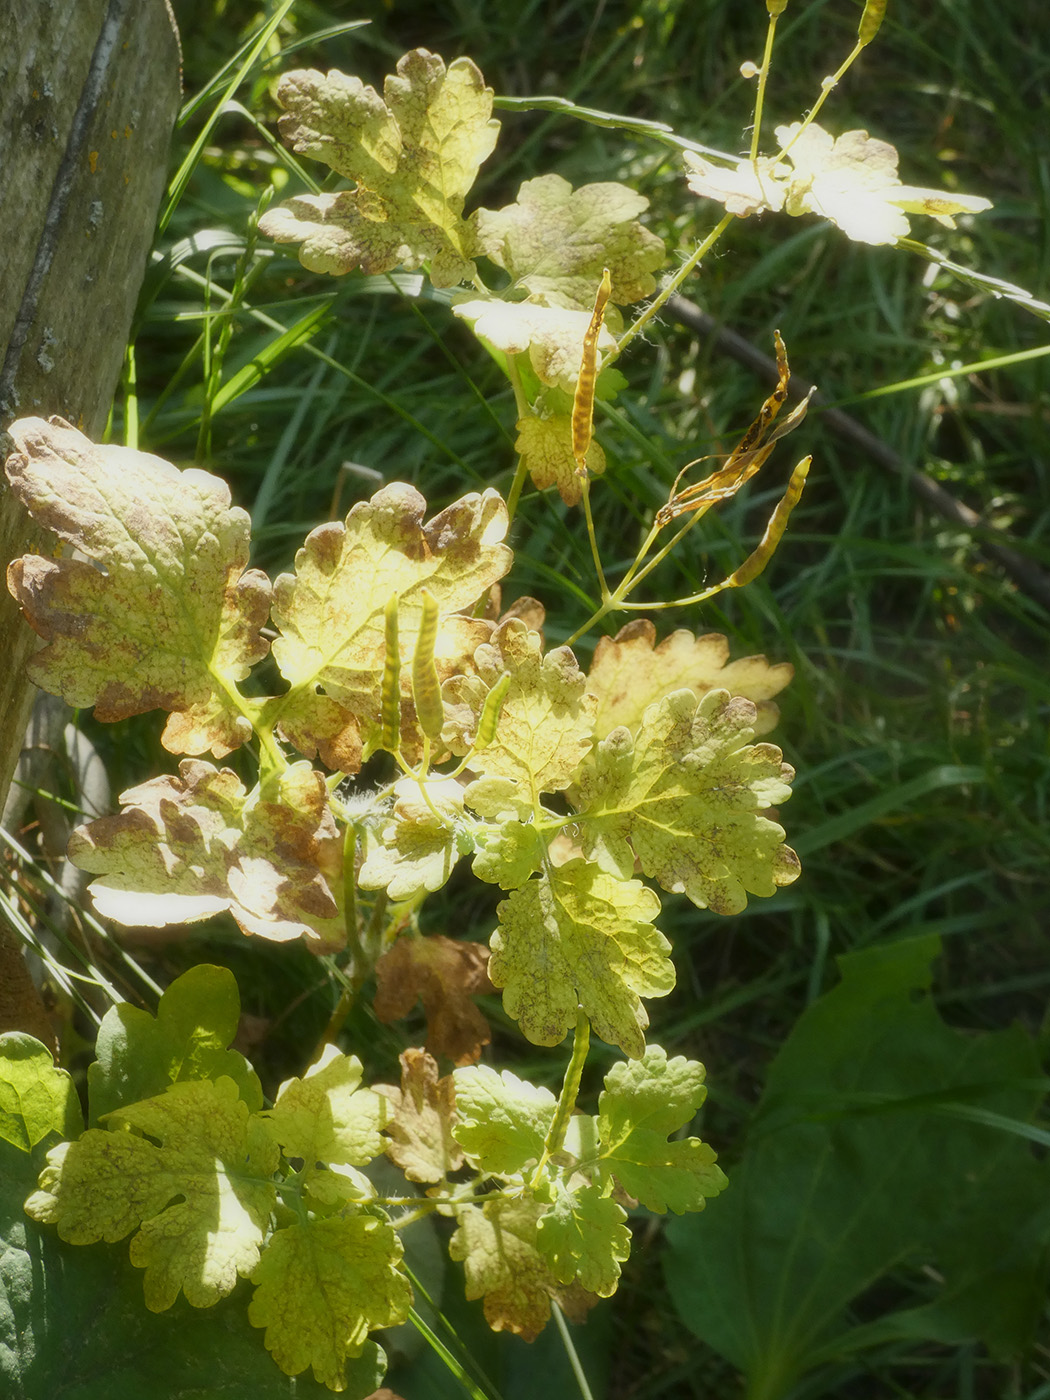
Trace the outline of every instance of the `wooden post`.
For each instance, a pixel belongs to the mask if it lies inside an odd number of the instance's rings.
[[[95,438],[104,430],[149,252],[166,175],[168,148],[180,98],[180,55],[174,19],[165,0],[0,0],[0,263],[0,428],[24,415],[61,415]],[[35,640],[5,588],[0,586],[0,811],[17,758],[34,691],[23,670]],[[0,486],[0,567],[27,550],[49,547],[2,482]]]

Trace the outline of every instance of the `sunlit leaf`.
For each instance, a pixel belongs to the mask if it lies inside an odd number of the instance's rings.
[[[685,893],[696,904],[724,914],[741,912],[749,894],[769,896],[798,877],[799,863],[793,851],[784,844],[784,830],[761,812],[788,799],[793,771],[783,763],[780,750],[769,744],[751,745],[756,708],[750,701],[716,690],[697,701],[691,691],[677,691],[648,708],[636,736],[621,726],[598,745],[593,760],[581,770],[578,799],[584,851],[626,877],[640,861],[642,871],[671,893]]]
[[[93,822],[75,831],[69,845],[70,858],[81,868],[101,876],[90,887],[98,911],[125,924],[153,926],[191,922],[229,909],[244,932],[279,941],[305,937],[316,947],[340,947],[346,938],[337,897],[342,891],[343,842],[330,813],[323,775],[304,762],[287,769],[271,799],[247,793],[234,773],[197,760],[182,760],[179,778],[158,777],[122,794],[123,813]]]
[[[173,1084],[165,1094],[116,1111],[106,1118],[115,1131],[89,1130],[80,1138],[51,1150],[37,1190],[26,1203],[27,1213],[40,1222],[57,1224],[60,1238],[75,1245],[118,1240],[135,1231],[131,1244],[131,1262],[144,1269],[145,1304],[154,1312],[170,1307],[181,1290],[193,1306],[207,1307],[235,1288],[238,1277],[249,1275],[257,1264],[276,1195],[271,1178],[280,1157],[275,1143],[243,1102],[232,1079]]]
[[[314,530],[296,556],[295,573],[282,575],[274,585],[273,617],[280,634],[273,645],[274,657],[293,689],[276,711],[279,725],[288,713],[297,747],[321,741],[332,728],[332,716],[320,715],[320,734],[311,735],[310,716],[313,706],[334,701],[368,753],[382,740],[382,685],[386,653],[385,611],[392,594],[398,596],[403,748],[412,755],[421,744],[411,687],[411,663],[422,615],[424,589],[434,597],[442,614],[434,658],[441,680],[469,663],[474,650],[491,632],[490,622],[456,615],[470,606],[510,568],[511,552],[502,542],[507,528],[506,506],[495,491],[465,496],[424,524],[425,499],[412,487],[395,482],[352,508],[344,522],[331,522]]]
[[[666,258],[662,241],[636,221],[648,206],[648,200],[627,186],[610,182],[588,184],[575,190],[558,174],[547,174],[522,183],[516,202],[498,210],[479,209],[472,216],[478,250],[510,274],[513,288],[549,305],[589,310],[604,267],[612,274],[612,300],[620,305],[636,301],[656,290],[653,274]]]
[[[689,688],[698,699],[712,689],[723,689],[756,702],[755,733],[761,735],[775,727],[780,713],[771,699],[789,683],[795,671],[789,663],[770,664],[762,655],[729,662],[729,641],[719,633],[697,636],[685,629],[675,630],[656,645],[656,628],[648,619],[638,619],[621,628],[614,638],[599,638],[587,678],[588,692],[597,696],[596,737],[603,739],[620,724],[637,734],[648,705],[678,689]]]
[[[296,197],[262,215],[260,230],[279,242],[301,242],[300,259],[312,271],[343,274],[357,267],[374,274],[428,262],[435,286],[449,286],[473,278],[472,236],[462,217],[464,201],[481,163],[493,150],[500,124],[491,119],[492,94],[472,60],[459,58],[449,65],[422,48],[399,59],[396,75],[387,76],[383,98],[356,78],[334,71],[325,75],[314,70],[291,72],[282,77],[277,95],[286,112],[280,123],[282,134],[296,152],[310,154],[356,182],[355,190]]]
[[[251,725],[231,698],[230,691],[268,651],[260,632],[268,615],[270,584],[263,573],[248,568],[250,522],[246,511],[231,507],[229,488],[219,479],[195,468],[183,471],[158,458],[120,446],[96,446],[63,420],[24,419],[8,429],[17,447],[5,466],[13,490],[37,522],[78,548],[88,559],[47,559],[29,554],[9,565],[8,584],[31,624],[47,643],[28,663],[34,681],[75,707],[94,706],[97,718],[113,722],[157,707],[171,712],[161,740],[171,752],[224,755],[250,738]]]
[[[516,889],[499,907],[500,926],[492,937],[493,954],[488,971],[495,985],[504,989],[504,1006],[533,1044],[557,1045],[576,1024],[578,1007],[583,1009],[597,1034],[632,1057],[643,1054],[648,1020],[640,998],[666,995],[674,986],[674,969],[668,957],[669,943],[652,924],[660,908],[657,896],[639,881],[619,879],[582,860],[571,860]]]

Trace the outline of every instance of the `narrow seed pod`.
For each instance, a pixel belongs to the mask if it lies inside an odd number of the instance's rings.
[[[412,664],[413,693],[418,720],[423,733],[430,739],[437,739],[444,725],[444,711],[439,679],[434,660],[439,614],[437,601],[429,591],[425,589],[421,591],[422,613]]]
[[[571,421],[573,454],[578,475],[586,476],[586,456],[592,439],[594,398],[597,375],[597,344],[604,320],[605,309],[611,293],[611,277],[608,269],[604,269],[602,279],[597,292],[591,320],[584,336],[581,366],[575,392]]]
[[[884,18],[888,0],[867,0],[860,20],[858,34],[858,43],[862,47],[871,43],[878,33]]]
[[[487,748],[495,736],[505,700],[512,680],[510,672],[503,672],[485,698],[478,723],[477,731],[473,747],[476,752]]]
[[[798,463],[793,471],[784,495],[774,509],[761,542],[739,568],[726,580],[725,587],[739,587],[751,582],[761,574],[772,557],[787,527],[789,516],[801,497],[811,463],[811,457],[807,456]]]
[[[396,753],[400,745],[401,708],[400,685],[399,629],[398,625],[399,597],[394,592],[385,607],[385,656],[381,695],[382,747],[389,752]]]

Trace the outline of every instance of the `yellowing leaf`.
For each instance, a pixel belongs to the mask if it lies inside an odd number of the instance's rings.
[[[928,213],[943,220],[955,212],[979,212],[992,206],[989,201],[974,197],[955,197],[944,192],[919,190],[901,185],[897,172],[898,156],[893,145],[870,137],[865,130],[853,130],[834,138],[814,122],[797,137],[798,123],[776,129],[781,145],[790,148],[785,157],[794,167],[786,207],[788,214],[815,213],[831,220],[853,240],[874,244],[893,243],[910,232],[904,209]]]
[[[602,1297],[611,1296],[616,1290],[621,1270],[620,1266],[630,1255],[631,1235],[625,1225],[626,1213],[619,1204],[603,1193],[600,1187],[587,1185],[573,1192],[558,1182],[553,1203],[538,1221],[537,1246],[556,1278],[566,1284],[576,1281],[585,1289]]]
[[[531,1342],[539,1335],[550,1315],[551,1297],[561,1299],[563,1293],[536,1245],[537,1219],[545,1207],[532,1199],[493,1200],[480,1207],[472,1204],[456,1210],[457,1229],[449,1245],[450,1258],[464,1261],[467,1299],[484,1298],[484,1315],[493,1331],[508,1330]]]
[[[100,819],[74,832],[69,844],[70,859],[82,869],[103,876],[89,887],[99,912],[124,924],[154,926],[191,922],[228,909],[244,932],[280,941],[304,937],[317,949],[342,947],[346,934],[337,897],[342,891],[343,842],[330,813],[323,775],[305,763],[295,764],[282,775],[277,801],[247,794],[234,772],[196,760],[182,760],[179,778],[158,777],[122,794],[123,813]]]
[[[451,1133],[455,1117],[455,1093],[452,1076],[439,1078],[437,1062],[423,1051],[410,1048],[401,1054],[402,1075],[400,1088],[376,1086],[391,1104],[392,1116],[384,1127],[389,1140],[386,1146],[387,1154],[412,1182],[439,1183],[463,1164],[463,1152]]]
[[[355,1214],[313,1220],[276,1231],[251,1277],[256,1289],[247,1313],[251,1324],[265,1329],[265,1345],[286,1375],[298,1375],[310,1367],[317,1381],[337,1391],[347,1388],[347,1361],[362,1353],[370,1330],[397,1325],[407,1318],[412,1299],[410,1282],[399,1270],[403,1252],[399,1238],[389,1224],[371,1215]]]
[[[687,183],[691,191],[697,195],[721,203],[728,213],[743,217],[766,210],[780,210],[785,205],[786,189],[774,171],[777,159],[759,158],[754,161],[743,159],[735,167],[716,164],[695,153],[683,152],[683,159],[689,172]]]
[[[519,1173],[542,1156],[545,1139],[554,1117],[557,1101],[550,1091],[523,1081],[509,1071],[498,1073],[487,1065],[455,1070],[454,1076],[457,1121],[453,1131],[456,1139],[482,1171],[499,1176],[511,1176]]]
[[[763,734],[774,728],[780,713],[770,699],[788,684],[794,673],[789,663],[769,664],[763,656],[748,657],[730,663],[728,639],[719,634],[695,635],[684,629],[676,630],[655,646],[656,627],[645,618],[629,622],[614,638],[603,637],[598,641],[587,679],[588,692],[597,696],[596,737],[603,739],[620,724],[637,734],[646,708],[661,697],[681,688],[689,688],[698,699],[712,689],[723,689],[756,702],[755,734]]]
[[[636,221],[648,206],[648,200],[625,185],[608,182],[589,184],[574,191],[568,181],[553,173],[523,182],[516,202],[497,211],[478,209],[472,216],[477,248],[510,274],[514,287],[545,303],[589,311],[594,299],[594,289],[606,267],[612,274],[611,300],[622,305],[652,294],[656,286],[653,272],[662,265],[666,254],[662,241]]]
[[[648,1046],[642,1059],[614,1066],[606,1077],[605,1088],[599,1098],[600,1165],[603,1173],[611,1172],[629,1194],[657,1213],[703,1210],[706,1198],[719,1194],[727,1183],[711,1148],[696,1137],[668,1141],[668,1136],[690,1121],[706,1096],[704,1065],[677,1057],[669,1061],[661,1046]]]
[[[385,1142],[381,1134],[389,1113],[386,1099],[361,1085],[362,1065],[356,1057],[343,1055],[334,1045],[328,1044],[319,1060],[308,1068],[303,1077],[291,1079],[282,1084],[273,1109],[262,1113],[287,1158],[302,1158],[309,1169],[317,1164],[363,1166],[384,1150]]]
[[[493,954],[489,969],[493,984],[504,989],[504,1007],[534,1044],[556,1046],[576,1023],[578,1007],[583,1009],[597,1034],[632,1057],[643,1054],[648,1018],[639,998],[666,995],[674,986],[674,969],[668,957],[669,943],[651,922],[659,911],[659,898],[639,881],[615,878],[588,861],[572,860],[523,885],[498,907],[500,926],[492,937]]]
[[[399,648],[401,656],[402,745],[410,755],[422,744],[411,693],[411,661],[422,617],[424,589],[434,597],[442,614],[434,661],[442,679],[461,667],[491,630],[490,622],[451,614],[468,607],[510,568],[511,552],[502,542],[507,528],[506,507],[496,491],[467,495],[423,525],[426,500],[412,487],[397,482],[380,490],[370,501],[356,504],[343,522],[331,522],[313,531],[296,557],[296,574],[280,576],[274,587],[273,619],[281,634],[273,644],[274,657],[293,689],[278,709],[279,723],[287,711],[292,721],[290,732],[298,745],[326,740],[332,728],[332,715],[319,715],[318,735],[310,733],[310,706],[330,702],[315,693],[320,685],[361,736],[366,756],[382,738],[382,680],[386,653],[385,609],[392,594],[399,597]],[[340,742],[352,748],[345,731]]]
[[[545,419],[531,414],[518,420],[515,448],[524,461],[534,485],[540,490],[554,484],[566,505],[578,505],[582,490],[581,477],[577,474],[572,442],[572,420],[570,414],[557,414]],[[589,476],[604,474],[606,463],[605,454],[596,440],[591,439],[585,460]]]
[[[176,1083],[164,1094],[106,1115],[116,1131],[89,1130],[78,1140],[51,1150],[37,1190],[26,1203],[26,1211],[37,1221],[57,1224],[60,1237],[73,1245],[120,1239],[139,1227],[131,1242],[131,1263],[143,1268],[146,1306],[153,1312],[172,1306],[181,1289],[192,1306],[208,1307],[233,1290],[239,1276],[248,1276],[256,1266],[276,1194],[270,1178],[278,1165],[279,1151],[258,1117],[250,1115],[233,1080],[223,1077],[217,1080]]]
[[[464,301],[453,306],[453,313],[472,326],[476,335],[496,349],[511,355],[528,352],[533,370],[543,383],[572,393],[580,374],[585,336],[591,321],[591,311],[542,306],[532,302],[515,303],[494,299]],[[597,341],[598,353],[603,354],[615,348],[615,340],[608,327],[603,326]]]
[[[570,649],[562,646],[543,655],[540,636],[512,617],[494,632],[491,642],[478,647],[473,659],[485,688],[491,688],[506,671],[511,677],[495,739],[471,761],[473,769],[480,773],[507,778],[521,785],[522,795],[537,802],[540,793],[560,791],[569,786],[581,760],[591,747],[595,701],[585,693],[586,681]]]
[[[28,662],[31,679],[76,707],[94,706],[98,719],[111,722],[158,707],[171,713],[161,740],[171,752],[222,756],[250,738],[251,726],[231,698],[230,691],[268,651],[260,631],[268,615],[270,584],[264,574],[248,568],[250,520],[245,511],[231,507],[229,490],[223,481],[197,469],[182,471],[156,457],[118,446],[96,446],[63,420],[24,419],[8,429],[17,447],[6,463],[12,489],[36,521],[76,547],[92,561],[25,556],[10,565],[7,582],[33,628],[49,643]]]
[[[448,286],[473,279],[472,236],[462,217],[463,205],[480,165],[493,150],[500,124],[491,119],[493,94],[470,59],[458,58],[447,68],[440,57],[418,48],[403,57],[385,83],[384,100],[358,80],[335,71],[325,75],[313,70],[288,73],[279,83],[278,99],[288,112],[280,121],[282,134],[295,151],[310,154],[357,183],[354,190],[295,198],[263,215],[260,231],[280,242],[301,242],[300,261],[310,270],[342,275],[356,267],[376,275],[400,265],[412,269],[429,260],[434,285]]]
[[[487,1022],[471,998],[492,989],[487,972],[488,951],[483,945],[433,935],[426,937],[406,937],[398,939],[376,964],[377,988],[374,1007],[378,1018],[386,1023],[407,1015],[419,998],[427,1018],[427,1047],[433,1054],[444,1054],[458,1064],[475,1062],[491,1037]]]
[[[391,899],[396,901],[410,899],[438,889],[446,882],[457,860],[471,847],[463,822],[463,786],[452,778],[432,780],[425,783],[425,798],[415,778],[404,778],[394,785],[396,799],[390,821],[382,828],[379,841],[371,845],[359,872],[358,883],[364,889],[384,888]]]
[[[793,769],[783,763],[780,750],[769,744],[750,745],[756,710],[750,701],[719,690],[710,692],[698,702],[690,691],[677,691],[648,708],[635,738],[624,727],[612,731],[580,774],[578,800],[584,850],[624,876],[633,872],[637,857],[643,871],[671,893],[684,893],[696,904],[727,915],[746,908],[747,893],[766,896],[798,877],[799,860],[784,842],[784,830],[760,811],[788,800]]]

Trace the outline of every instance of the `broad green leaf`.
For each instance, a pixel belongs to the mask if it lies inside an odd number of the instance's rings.
[[[623,305],[653,294],[656,284],[652,274],[665,262],[664,243],[636,221],[648,206],[648,200],[625,185],[609,182],[589,184],[575,190],[558,174],[549,174],[522,183],[516,202],[497,211],[479,209],[472,215],[477,249],[510,274],[514,288],[548,304],[590,311],[605,267],[612,275],[611,301]]]
[[[299,748],[306,750],[324,741],[339,724],[354,732],[366,755],[381,741],[381,690],[386,651],[385,611],[391,596],[398,595],[403,750],[411,757],[422,746],[411,691],[411,661],[420,627],[423,590],[435,597],[442,615],[434,658],[441,680],[468,664],[476,647],[491,634],[491,623],[454,614],[474,604],[510,568],[511,552],[502,542],[507,528],[506,507],[496,491],[467,495],[423,525],[426,502],[412,487],[395,482],[352,508],[344,522],[330,522],[313,531],[296,557],[296,574],[280,576],[274,586],[273,619],[280,633],[273,645],[274,656],[293,690],[278,708],[279,721]],[[339,707],[336,719],[330,711],[333,702]],[[343,750],[353,746],[342,736]]]
[[[463,1152],[451,1133],[456,1113],[454,1084],[451,1076],[439,1078],[437,1062],[425,1052],[410,1048],[400,1055],[402,1071],[400,1087],[381,1085],[376,1088],[389,1099],[393,1113],[385,1125],[387,1154],[412,1182],[439,1183],[463,1164]]]
[[[143,1269],[146,1307],[159,1312],[171,1306],[181,1289],[192,1306],[207,1307],[233,1290],[239,1276],[249,1276],[257,1263],[276,1196],[271,1177],[280,1159],[277,1147],[258,1118],[251,1118],[232,1079],[172,1084],[166,1093],[107,1115],[115,1131],[91,1129],[75,1142],[66,1142],[49,1152],[38,1190],[26,1201],[26,1212],[36,1221],[57,1225],[60,1238],[75,1245],[118,1240],[133,1232],[130,1261]]]
[[[83,1129],[82,1115],[73,1083],[68,1073],[56,1067],[51,1051],[33,1037],[22,1032],[0,1033],[0,1139],[27,1154],[50,1135],[57,1134],[63,1138],[76,1137]]]
[[[637,734],[646,708],[663,696],[682,688],[690,689],[698,699],[712,689],[722,689],[755,702],[754,734],[765,734],[775,727],[780,713],[771,699],[789,683],[794,673],[790,663],[770,664],[760,655],[729,662],[729,641],[720,634],[695,635],[684,628],[673,631],[656,646],[656,630],[651,620],[638,619],[621,628],[614,638],[600,637],[587,676],[588,692],[597,696],[596,738],[603,739],[620,724]]]
[[[573,452],[571,415],[565,413],[543,418],[531,414],[518,420],[515,449],[523,459],[534,485],[539,489],[556,486],[563,501],[570,506],[578,504],[582,493],[582,482],[577,470]],[[585,459],[588,472],[592,477],[604,474],[606,464],[605,455],[597,440],[591,439]]]
[[[298,1375],[309,1367],[318,1381],[337,1391],[347,1385],[346,1363],[363,1352],[370,1330],[397,1325],[406,1319],[413,1299],[408,1279],[398,1270],[404,1251],[391,1225],[369,1214],[350,1214],[295,1225],[275,1232],[251,1276],[256,1289],[248,1310],[250,1323],[265,1330],[265,1345],[285,1374]]]
[[[1023,1139],[939,1109],[968,1105],[1029,1123],[1043,1095],[1036,1048],[1020,1028],[985,1034],[961,1033],[942,1022],[929,995],[930,965],[940,942],[929,936],[871,948],[839,959],[842,982],[805,1012],[774,1061],[739,1165],[731,1171],[731,1190],[702,1216],[671,1224],[666,1274],[678,1313],[693,1332],[748,1374],[750,1394],[774,1400],[793,1391],[798,1379],[812,1369],[887,1341],[928,1337],[955,1341],[982,1339],[999,1354],[1019,1356],[1029,1345],[1045,1286],[1050,1225],[1047,1219],[1047,1163],[1035,1159]],[[904,1261],[918,1282],[917,1296],[898,1286],[901,1311],[893,1311],[891,1285],[879,1281]],[[885,1314],[859,1326],[852,1315],[852,1302],[875,1286]]]
[[[542,306],[532,302],[512,302],[491,298],[463,301],[453,306],[453,313],[470,324],[478,337],[496,350],[511,355],[528,353],[532,369],[543,384],[558,387],[571,395],[580,374],[585,336],[591,320],[591,311]],[[615,347],[615,339],[608,327],[603,325],[597,341],[598,355],[606,354]]]
[[[395,803],[388,822],[382,828],[378,841],[372,844],[358,874],[358,884],[365,889],[384,888],[392,900],[399,901],[415,898],[443,887],[459,857],[471,849],[472,842],[463,820],[464,789],[461,783],[451,778],[427,780],[424,792],[416,778],[403,778],[394,785]]]
[[[704,1065],[678,1057],[669,1061],[661,1046],[649,1045],[640,1060],[615,1066],[607,1076],[599,1102],[600,1165],[604,1175],[611,1172],[629,1194],[656,1213],[700,1211],[709,1197],[717,1195],[727,1184],[712,1149],[698,1138],[666,1139],[691,1120],[706,1097]]]
[[[696,904],[724,915],[745,909],[748,894],[767,896],[798,877],[800,863],[792,850],[784,844],[784,829],[759,813],[788,799],[793,770],[782,762],[781,751],[770,744],[751,745],[756,707],[749,701],[715,689],[697,701],[691,691],[678,690],[648,708],[635,738],[623,727],[614,730],[598,746],[593,759],[580,772],[578,802],[584,852],[624,875],[631,874],[638,858],[642,871],[671,893],[684,893]]]
[[[281,1373],[263,1347],[261,1334],[249,1325],[244,1299],[234,1295],[202,1311],[180,1299],[161,1316],[144,1308],[140,1276],[127,1263],[122,1246],[97,1244],[87,1249],[61,1243],[52,1227],[38,1225],[24,1213],[23,1202],[33,1188],[45,1153],[38,1147],[32,1155],[0,1142],[0,1394],[7,1400],[140,1400],[151,1395],[166,1400],[201,1400],[202,1396],[222,1396],[222,1400],[323,1400],[331,1394],[307,1376],[294,1383]],[[371,1371],[365,1374],[363,1353],[360,1385],[347,1391],[343,1400],[364,1400],[382,1381],[386,1361],[373,1349]]]
[[[125,1002],[111,1008],[103,1019],[96,1042],[96,1061],[87,1068],[91,1125],[96,1126],[101,1116],[119,1107],[162,1093],[173,1082],[230,1077],[238,1086],[240,1095],[253,1113],[262,1108],[262,1092],[258,1077],[240,1052],[228,1048],[236,1033],[240,1014],[240,1000],[235,978],[227,968],[205,965],[194,966],[175,980],[161,996],[156,1017]]]
[[[389,1022],[406,1016],[420,999],[427,1019],[426,1048],[436,1055],[445,1055],[457,1064],[474,1063],[491,1037],[487,1021],[472,1000],[474,995],[493,991],[487,972],[489,950],[480,943],[434,935],[400,937],[376,963],[377,989],[374,1006],[378,1019]]]
[[[523,797],[537,803],[540,793],[561,791],[570,785],[581,761],[592,745],[594,700],[585,694],[586,680],[569,648],[562,646],[543,655],[541,637],[515,617],[499,625],[490,642],[479,647],[473,656],[480,678],[489,689],[506,672],[511,678],[494,740],[470,761],[474,772],[507,779],[520,785]]]
[[[299,197],[267,212],[260,221],[260,231],[280,242],[301,242],[301,263],[313,271],[341,274],[358,267],[375,275],[401,265],[412,270],[429,260],[431,281],[440,288],[473,279],[472,234],[462,218],[464,202],[480,166],[494,148],[500,124],[491,118],[493,95],[474,63],[461,57],[446,68],[442,59],[420,48],[399,59],[396,75],[387,76],[383,98],[356,78],[337,72],[297,71],[285,75],[278,86],[278,99],[287,112],[280,122],[282,134],[295,151],[314,156],[357,183],[352,191]]]
[[[538,811],[541,820],[550,822],[550,831],[535,825],[535,809],[515,782],[508,778],[483,777],[469,784],[464,794],[467,805],[486,821],[474,828],[473,837],[475,848],[472,871],[478,878],[510,890],[524,884],[531,874],[540,868],[547,853],[552,831],[557,831],[560,820],[556,814],[541,806]]]
[[[250,739],[253,728],[230,697],[232,689],[268,651],[261,632],[268,615],[270,584],[259,570],[248,570],[250,519],[245,511],[231,507],[227,484],[197,468],[183,471],[156,457],[118,446],[97,446],[62,420],[24,419],[8,429],[17,445],[6,466],[13,491],[37,522],[80,550],[88,559],[47,559],[28,554],[10,565],[9,586],[31,624],[47,643],[28,663],[32,680],[76,707],[94,706],[97,718],[110,722],[159,707],[170,713],[161,741],[171,752],[221,756]]]
[[[518,1200],[494,1199],[481,1206],[470,1204],[456,1209],[457,1228],[448,1247],[450,1258],[464,1262],[467,1299],[484,1298],[484,1315],[493,1331],[511,1331],[531,1342],[539,1335],[549,1318],[551,1298],[562,1300],[562,1289],[537,1247],[537,1221],[545,1206],[538,1202],[525,1198]]]
[[[385,1142],[380,1133],[388,1118],[388,1102],[373,1090],[361,1087],[362,1065],[356,1057],[343,1055],[334,1045],[327,1044],[320,1059],[301,1077],[283,1082],[273,1108],[262,1113],[287,1158],[302,1158],[309,1170],[320,1164],[363,1166],[384,1150]]]
[[[493,954],[488,968],[494,985],[504,989],[504,1008],[534,1045],[557,1045],[575,1025],[581,1006],[596,1033],[634,1058],[643,1055],[648,1018],[639,998],[666,995],[674,986],[674,969],[668,957],[669,943],[652,923],[660,908],[657,896],[637,880],[623,880],[599,870],[594,863],[574,859],[523,885],[498,907],[500,926],[492,937]]]
[[[910,232],[905,211],[926,213],[953,227],[951,215],[962,212],[976,213],[991,208],[989,200],[903,186],[897,174],[898,153],[891,144],[871,138],[865,130],[853,130],[834,138],[815,123],[800,133],[798,123],[776,129],[779,142],[791,148],[786,157],[794,166],[785,207],[789,214],[815,213],[831,220],[853,240],[874,244],[893,243]]]
[[[615,1292],[621,1271],[619,1266],[630,1256],[631,1236],[624,1223],[627,1217],[621,1206],[595,1186],[586,1186],[574,1191],[558,1182],[554,1202],[538,1220],[537,1245],[558,1282],[567,1284],[578,1280],[583,1288],[602,1297],[609,1297]]]
[[[498,1176],[510,1176],[519,1173],[542,1156],[545,1139],[558,1103],[550,1091],[523,1081],[509,1071],[498,1073],[486,1065],[456,1070],[453,1076],[457,1119],[452,1134],[482,1170]]]
[[[234,773],[197,760],[183,760],[178,778],[160,776],[120,795],[125,811],[77,829],[69,843],[69,858],[82,869],[103,876],[89,886],[98,912],[126,924],[153,926],[190,922],[228,909],[244,932],[283,942],[303,936],[318,950],[341,947],[346,938],[338,899],[342,893],[343,841],[331,814],[323,775],[303,761],[282,773],[272,801],[246,791]]]

